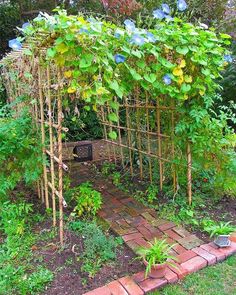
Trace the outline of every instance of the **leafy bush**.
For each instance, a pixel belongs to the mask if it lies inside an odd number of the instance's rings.
[[[9,202],[1,202],[0,213],[0,232],[2,235],[3,241],[0,245],[0,294],[6,295],[13,294],[19,295],[36,294],[44,290],[45,284],[51,281],[53,277],[53,274],[45,268],[41,266],[36,268],[32,266],[32,258],[33,260],[31,249],[32,245],[36,242],[36,236],[32,234],[29,220],[32,220],[32,205],[24,202],[13,203]]]
[[[75,189],[73,196],[77,203],[74,209],[74,210],[78,216],[88,217],[86,218],[94,217],[99,209],[101,208],[102,202],[102,198],[100,193],[92,188],[92,184],[88,182],[85,182]]]
[[[221,235],[229,235],[234,232],[236,231],[236,227],[232,225],[231,226],[231,222],[222,222],[218,223],[214,222],[209,222],[209,224],[204,226],[203,230],[210,234],[210,237]]]
[[[110,261],[115,260],[116,256],[116,250],[117,246],[121,245],[122,241],[121,238],[115,238],[111,236],[105,235],[100,227],[94,222],[89,223],[84,221],[75,221],[70,223],[70,228],[82,235],[83,235],[84,239],[84,250],[82,256],[78,258],[82,261],[82,270],[89,273],[92,278],[96,273],[106,262]]]
[[[17,185],[21,180],[28,184],[36,181],[40,175],[42,170],[42,161],[43,163],[42,152],[39,136],[37,135],[36,130],[32,127],[34,125],[28,109],[23,109],[21,113],[17,114],[10,107],[4,107],[0,108],[0,143],[1,141],[0,150],[0,196],[4,196]]]

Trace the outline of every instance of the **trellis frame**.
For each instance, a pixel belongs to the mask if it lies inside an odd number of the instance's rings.
[[[68,132],[67,128],[63,127],[63,120],[62,97],[64,82],[62,74],[63,69],[48,61],[45,56],[45,48],[37,50],[37,55],[27,56],[21,51],[12,52],[3,59],[1,63],[3,67],[2,71],[10,103],[18,97],[26,94],[35,99],[31,107],[36,127],[40,134],[42,145],[42,152],[45,158],[49,155],[50,169],[44,161],[43,165],[43,174],[37,185],[38,196],[47,208],[52,208],[53,220],[53,226],[59,225],[60,241],[63,245],[64,234],[63,225],[63,208],[66,204],[63,195],[63,170],[67,172],[68,168],[63,161],[62,132]],[[98,114],[103,128],[104,140],[108,145],[108,158],[116,162],[120,161],[124,169],[127,157],[128,165],[131,175],[135,175],[135,169],[139,171],[140,179],[147,179],[154,184],[154,174],[157,170],[159,174],[159,187],[161,191],[166,178],[165,174],[167,163],[171,168],[172,180],[174,194],[178,190],[177,167],[175,160],[176,155],[175,138],[176,111],[174,100],[161,97],[152,98],[152,94],[147,91],[143,94],[137,85],[132,96],[124,97],[116,110],[117,122],[111,122],[108,118],[111,111],[108,103],[101,106]],[[188,141],[186,145],[186,166],[183,164],[187,172],[187,192],[189,205],[192,201],[192,173],[191,145]],[[164,132],[165,127],[163,123],[164,115],[170,116],[170,135]],[[12,69],[19,75],[20,79],[12,80],[9,74]],[[146,157],[148,161],[147,178],[144,169],[143,161]],[[112,131],[116,131],[118,139],[111,139],[108,134]],[[28,80],[23,76],[27,70],[33,78]],[[139,164],[136,168],[133,159],[137,153]],[[159,169],[153,166],[157,160]],[[59,210],[59,220],[57,220],[57,206]],[[113,101],[118,101],[116,96]],[[151,124],[153,117],[155,122]],[[120,122],[123,117],[124,121]]]

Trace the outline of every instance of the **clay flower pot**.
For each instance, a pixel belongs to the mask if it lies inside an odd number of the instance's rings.
[[[159,264],[152,266],[151,272],[147,275],[151,278],[163,278],[165,276],[167,268],[167,264],[165,263],[161,264]],[[148,264],[148,263],[144,257],[144,263],[146,267]]]

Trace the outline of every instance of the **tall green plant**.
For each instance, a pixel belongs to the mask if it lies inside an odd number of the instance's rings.
[[[14,189],[19,182],[24,181],[28,184],[36,181],[40,175],[42,170],[42,163],[43,161],[39,137],[33,125],[32,119],[27,108],[23,108],[21,112],[17,114],[7,106],[0,108],[0,185],[0,197],[5,196],[10,190]]]

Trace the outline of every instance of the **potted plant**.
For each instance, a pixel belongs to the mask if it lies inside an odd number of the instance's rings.
[[[165,276],[167,265],[173,265],[171,266],[176,267],[170,262],[171,258],[173,260],[178,260],[173,256],[169,254],[174,245],[171,246],[167,244],[166,240],[160,240],[154,239],[153,243],[149,242],[150,247],[143,247],[139,249],[138,249],[137,253],[140,255],[143,260],[146,267],[146,271],[145,273],[146,277],[148,276],[152,278],[160,278]]]
[[[218,246],[222,248],[230,246],[231,242],[229,238],[231,233],[235,232],[236,231],[236,227],[231,225],[231,222],[221,222],[217,225],[213,225],[207,228],[207,232],[211,233],[210,234],[210,237],[215,237],[214,243]]]

